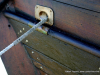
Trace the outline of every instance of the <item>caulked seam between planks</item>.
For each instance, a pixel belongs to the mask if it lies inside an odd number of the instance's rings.
[[[54,1],[65,4],[71,6],[82,9],[94,12],[99,13],[100,13],[99,11],[93,10],[86,8],[78,6],[72,4],[61,2],[63,1],[53,0]]]

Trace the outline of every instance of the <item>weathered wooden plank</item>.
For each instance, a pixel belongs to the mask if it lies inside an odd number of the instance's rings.
[[[61,41],[50,36],[45,35],[40,33],[36,31],[30,35],[25,39],[24,38],[23,43],[41,52],[51,58],[68,67],[75,71],[81,71],[79,70],[86,71],[88,70],[91,71],[99,70],[100,64],[100,58],[97,57],[84,51],[70,45]],[[22,35],[25,32],[30,28],[25,25],[14,20],[9,19],[10,22],[13,26],[18,36]],[[88,73],[91,75],[93,74]],[[22,29],[24,28],[25,30]],[[27,40],[29,41],[26,41]]]
[[[17,45],[16,46],[12,48],[7,52],[3,55],[2,54],[2,59],[6,68],[6,69],[8,73],[8,75],[35,75],[35,71],[36,71],[38,75],[40,75],[40,71],[36,68],[37,69],[34,68],[32,62],[31,64],[31,60],[27,57],[27,53],[26,55],[24,48],[23,49],[23,45],[19,44]],[[3,15],[4,14],[0,13],[0,50],[4,49],[4,48],[16,39],[17,39],[16,33],[14,31],[11,25],[8,21]]]
[[[80,0],[82,1],[78,0],[54,0],[57,1],[68,4],[72,6],[78,7],[84,9],[96,12],[100,12],[100,1],[98,0]]]
[[[100,14],[95,12],[90,11],[83,9],[72,6],[65,4],[50,0],[33,0],[35,1],[31,0],[15,0],[15,7],[24,12],[28,14],[29,14],[34,17],[35,11],[35,5],[41,5],[49,7],[53,9],[54,13],[54,26],[55,26],[66,32],[68,32],[72,34],[76,35],[87,40],[95,43],[100,45],[100,41],[99,43],[100,38],[100,34],[97,32],[100,32]]]
[[[44,65],[39,63],[39,62],[33,60],[33,62],[36,67],[42,69],[40,70],[46,72],[45,75],[47,75],[50,74],[48,75],[53,75],[53,74],[50,69],[49,69],[45,66]],[[47,74],[47,73],[48,73],[49,74]]]
[[[29,48],[28,46],[25,46],[25,47],[31,58],[41,63],[41,64],[45,65],[47,67],[51,70],[51,72],[49,72],[50,75],[77,75],[77,74],[71,72],[70,73],[66,73],[66,71],[70,71],[70,69],[60,64],[60,63],[58,63],[52,59],[46,56],[43,54],[35,50],[35,49],[31,49],[31,48]],[[41,69],[42,66],[39,66],[39,68]],[[44,70],[44,68],[42,68],[42,70]],[[34,52],[34,53],[33,53]],[[47,72],[48,73],[48,72]],[[52,72],[52,73],[51,73]]]

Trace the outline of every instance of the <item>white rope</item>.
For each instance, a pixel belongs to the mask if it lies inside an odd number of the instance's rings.
[[[47,16],[43,17],[42,17],[40,22],[39,23],[35,25],[32,23],[33,25],[33,27],[21,36],[9,45],[4,49],[1,51],[0,52],[0,56],[10,49],[11,48],[16,45],[20,42],[30,34],[37,28],[47,21]]]
[[[0,75],[8,75],[5,67],[1,58],[0,56]]]

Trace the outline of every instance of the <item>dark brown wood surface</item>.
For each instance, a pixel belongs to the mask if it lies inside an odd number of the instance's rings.
[[[68,33],[76,35],[87,40],[97,44],[100,45],[100,33],[99,35],[100,29],[100,14],[96,12],[91,11],[84,9],[72,6],[65,3],[65,4],[63,3],[51,0],[15,0],[15,7],[20,10],[34,17],[35,15],[34,16],[35,12],[35,5],[40,5],[52,8],[54,12],[54,26],[55,26]],[[99,1],[97,1],[99,0],[95,1],[99,3]],[[92,7],[96,7],[94,6],[96,5],[92,6]],[[99,6],[98,4],[98,8],[99,10]],[[81,2],[80,0],[78,1]],[[88,7],[88,2],[87,5]]]
[[[100,0],[56,0],[54,1],[58,1],[64,3],[65,3],[72,6],[84,9],[91,11],[100,13]]]
[[[45,73],[41,71],[41,74],[40,73],[39,69],[38,69],[35,67],[34,66],[31,61],[28,57],[26,53],[25,52],[23,45],[19,43],[19,44],[15,46],[8,51],[3,55],[2,54],[2,59],[6,68],[6,69],[8,73],[8,75],[36,75],[37,72],[37,75],[41,75],[45,75]],[[0,50],[1,50],[3,49],[16,39],[17,39],[16,33],[14,32],[13,28],[6,18],[4,17],[2,13],[0,13]]]
[[[43,70],[49,74],[52,75],[78,75],[78,74],[70,72],[70,73],[65,72],[68,71],[72,71],[67,67],[66,67],[52,59],[39,52],[34,49],[31,48],[27,46],[25,46],[26,49],[32,59],[34,59],[33,61],[34,63],[34,60],[35,60],[40,63],[44,65],[48,68],[48,72],[47,69],[44,69],[46,68],[41,65],[37,67]],[[32,53],[33,52],[35,53]],[[42,67],[44,68],[41,68]]]
[[[52,59],[53,59],[58,62],[65,66],[70,68],[71,70],[76,71],[98,71],[100,66],[100,58],[93,55],[82,50],[70,45],[67,43],[65,43],[59,40],[48,35],[43,34],[39,32],[36,31],[34,32],[22,41],[22,42],[30,47],[31,47],[36,50],[44,54]],[[30,28],[24,24],[21,23],[17,21],[10,19],[9,20],[9,21],[13,26],[15,30],[17,35],[20,36],[24,33]],[[92,73],[87,73],[87,74],[88,75],[94,75],[94,73],[91,74]],[[45,60],[44,62],[45,64],[43,65],[47,64]],[[99,73],[95,73],[96,75],[99,75]],[[87,75],[85,74],[83,73],[81,74],[85,75]],[[24,31],[23,29],[24,27]],[[29,41],[26,41],[27,40]]]

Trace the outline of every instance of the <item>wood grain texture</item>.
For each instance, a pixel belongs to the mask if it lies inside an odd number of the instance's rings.
[[[32,64],[30,59],[28,58],[26,53],[25,52],[24,47],[23,49],[23,44],[22,46],[19,42],[19,44],[15,46],[8,51],[3,55],[2,54],[2,59],[6,68],[6,69],[8,73],[8,75],[36,75],[35,72],[39,75],[40,75],[40,71],[36,68],[32,66],[34,65]],[[17,37],[11,25],[8,21],[3,15],[4,14],[0,13],[0,50],[2,50],[3,49],[16,39],[17,39]],[[8,26],[9,24],[9,28]]]
[[[52,71],[53,70],[51,70],[44,65],[38,62],[33,60],[34,65],[43,71],[47,73],[46,74],[48,73],[50,75],[54,75]]]
[[[65,4],[61,3],[51,0],[33,0],[35,1],[31,0],[15,0],[15,7],[20,10],[34,17],[35,11],[35,5],[40,5],[52,8],[54,12],[54,26],[55,26],[68,33],[76,35],[86,40],[90,41],[99,45],[100,45],[100,33],[99,35],[100,29],[100,14],[98,13],[87,10],[80,8],[79,8]],[[95,7],[95,6],[96,5],[92,6]]]
[[[40,33],[40,32],[35,31],[35,32],[31,34],[26,38],[22,41],[25,44],[35,49],[49,57],[66,66],[75,71],[81,71],[79,70],[85,71],[89,70],[90,71],[99,70],[100,64],[100,58],[97,57],[84,51],[70,45],[59,40],[48,35],[49,36]],[[29,29],[29,27],[21,23],[11,19],[9,19],[9,21],[13,26],[15,30],[17,35],[20,36]],[[88,74],[86,75],[93,75],[90,73]],[[26,30],[22,30],[23,28]],[[99,75],[98,73],[95,75]],[[22,32],[20,32],[21,29]],[[28,42],[25,41],[28,40]],[[84,73],[83,75],[85,75]]]
[[[78,0],[54,0],[57,1],[68,4],[72,6],[73,6],[84,9],[96,12],[100,12],[100,0],[80,0],[82,1]]]
[[[34,49],[30,48],[27,46],[25,46],[25,47],[31,58],[37,61],[38,62],[39,62],[49,68],[50,71],[48,72],[47,70],[46,72],[51,75],[79,75],[75,73],[67,73],[64,71],[70,71],[70,69],[69,68],[64,66],[65,65],[62,65],[59,63],[50,58],[39,52]],[[33,50],[34,53],[32,53]],[[38,67],[41,68],[41,66]],[[41,69],[44,70],[44,69],[45,68]]]

